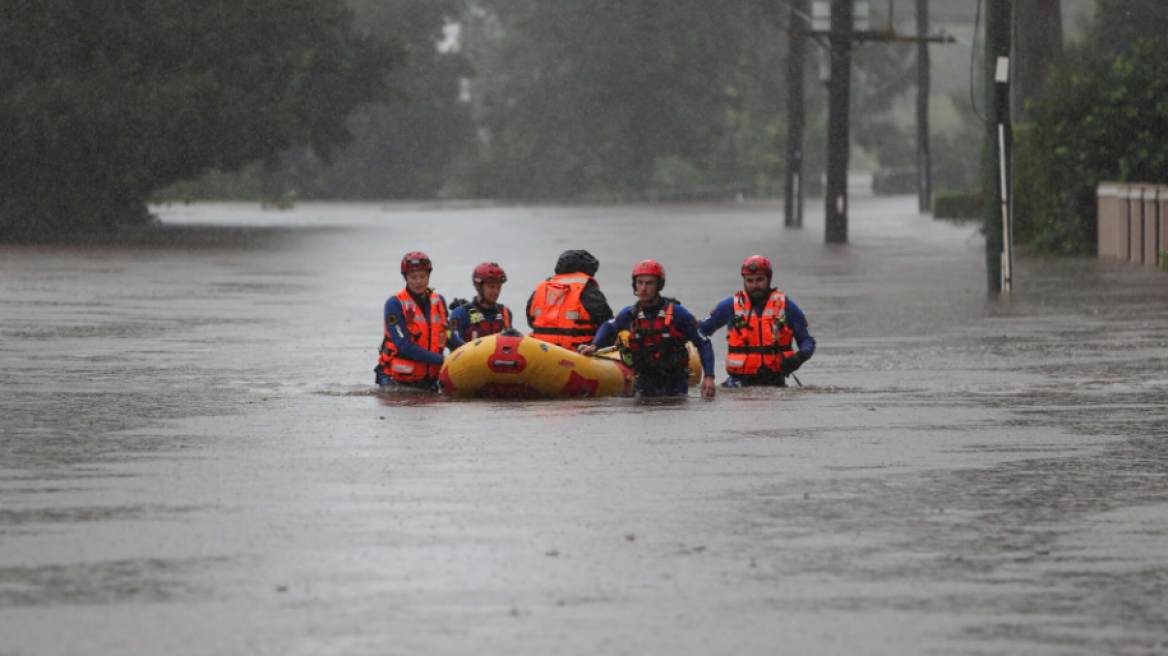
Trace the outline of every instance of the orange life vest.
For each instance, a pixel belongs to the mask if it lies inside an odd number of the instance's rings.
[[[538,284],[531,305],[531,337],[574,350],[580,344],[591,343],[599,326],[593,320],[581,301],[582,292],[589,285],[599,287],[595,279],[583,273],[559,274]]]
[[[786,296],[781,292],[773,289],[760,317],[753,312],[748,294],[741,290],[734,295],[734,319],[727,332],[728,350],[726,365],[728,373],[735,375],[756,375],[764,365],[772,372],[779,373],[781,359],[794,353],[792,346],[793,332],[786,323]]]
[[[426,350],[439,354],[443,353],[447,338],[447,310],[445,304],[437,293],[429,290],[430,304],[430,319],[428,323],[425,315],[419,308],[407,288],[395,295],[401,303],[405,320],[405,327],[411,341]],[[383,342],[379,356],[379,363],[383,372],[400,382],[414,382],[429,378],[436,379],[441,369],[441,365],[432,365],[399,357],[390,335],[391,326],[387,317]]]

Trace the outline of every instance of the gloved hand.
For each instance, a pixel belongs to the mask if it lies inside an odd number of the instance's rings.
[[[800,350],[789,356],[783,357],[780,362],[780,371],[785,375],[789,375],[799,369],[803,363],[807,361],[810,357],[808,354]]]

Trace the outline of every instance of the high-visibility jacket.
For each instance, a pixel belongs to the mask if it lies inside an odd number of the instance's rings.
[[[578,345],[590,343],[599,327],[593,320],[581,301],[582,292],[589,285],[600,287],[594,278],[583,273],[559,274],[538,284],[531,302],[531,337],[574,350]]]
[[[443,354],[447,338],[447,310],[444,302],[436,292],[429,291],[430,313],[429,322],[406,288],[394,296],[401,302],[405,319],[405,327],[411,341],[422,348],[438,354]],[[391,327],[387,320],[383,344],[380,350],[379,361],[382,371],[398,382],[414,382],[426,379],[437,379],[442,366],[406,359],[399,357],[389,332]]]
[[[793,354],[792,342],[793,332],[786,323],[786,297],[782,292],[772,290],[760,316],[754,313],[747,293],[741,290],[734,295],[734,318],[727,332],[728,347],[727,372],[733,375],[756,375],[764,365],[772,372],[780,372],[780,363],[782,358]]]
[[[634,355],[634,367],[639,375],[648,372],[685,377],[689,362],[689,353],[686,346],[687,336],[673,323],[675,301],[666,299],[664,307],[651,319],[647,318],[646,313],[639,303],[633,307],[633,319],[627,339],[627,345]]]
[[[480,310],[475,301],[471,301],[467,307],[469,322],[466,330],[462,333],[467,341],[499,333],[506,329],[511,328],[510,314],[502,304],[495,304],[495,316],[489,320]]]

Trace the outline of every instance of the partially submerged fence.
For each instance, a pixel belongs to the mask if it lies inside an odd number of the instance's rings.
[[[1097,198],[1098,256],[1117,258],[1135,263],[1158,267],[1168,251],[1168,185],[1104,182],[1098,185]]]

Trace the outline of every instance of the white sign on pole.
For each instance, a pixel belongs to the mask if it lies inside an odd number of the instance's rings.
[[[831,5],[831,0],[814,0],[812,8],[812,30],[822,32],[830,31]],[[869,0],[854,0],[854,9],[853,30],[858,31],[868,31],[870,27],[870,5]]]

